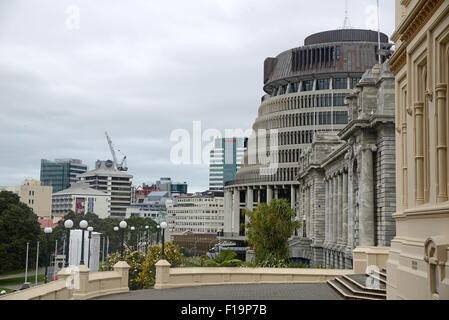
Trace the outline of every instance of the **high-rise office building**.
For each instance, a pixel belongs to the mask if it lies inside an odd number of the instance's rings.
[[[247,138],[217,138],[215,141],[215,147],[210,152],[210,165],[209,186],[209,190],[214,191],[224,191],[224,185],[228,182],[233,182],[237,171],[241,166],[242,161],[246,147]]]
[[[112,217],[125,217],[127,208],[131,203],[131,188],[133,176],[125,172],[117,170],[114,166],[112,160],[103,161],[97,160],[96,165],[94,170],[83,173],[78,176],[80,180],[88,183],[91,188],[105,192],[108,195],[109,199],[108,215]]]
[[[81,160],[75,159],[55,159],[53,162],[42,158],[41,162],[40,179],[42,186],[53,186],[53,192],[58,192],[63,190],[69,188],[71,184],[77,181],[76,175],[83,173],[87,171],[87,165],[83,164]]]

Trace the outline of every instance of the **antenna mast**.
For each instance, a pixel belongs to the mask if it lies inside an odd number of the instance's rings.
[[[346,0],[345,3],[345,17],[343,27],[343,29],[350,29],[351,27],[349,19],[348,10],[348,0]]]

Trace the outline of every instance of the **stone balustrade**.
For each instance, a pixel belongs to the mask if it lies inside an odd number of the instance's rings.
[[[387,265],[388,256],[389,256],[390,247],[358,247],[353,250],[353,258],[354,274],[365,274],[368,267],[373,266],[377,266],[381,270],[386,269]]]
[[[252,268],[190,268],[170,268],[170,263],[165,260],[160,260],[156,265],[156,282],[154,288],[159,289],[213,285],[257,284],[284,283],[324,283],[328,280],[334,279],[344,275],[353,274],[352,270],[309,269],[299,269]]]
[[[64,268],[58,274],[59,280],[27,289],[0,296],[0,300],[83,300],[106,295],[129,292],[128,282],[129,272],[129,266],[125,261],[120,261],[114,265],[114,271],[90,273],[89,269],[83,265],[78,266],[77,269]]]

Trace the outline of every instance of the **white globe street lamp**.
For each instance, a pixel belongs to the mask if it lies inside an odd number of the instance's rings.
[[[44,283],[47,283],[48,281],[48,273],[49,255],[49,244],[50,240],[49,237],[53,230],[51,227],[46,227],[44,230],[45,235],[46,233],[46,251],[45,272],[45,276]]]
[[[79,226],[82,230],[82,235],[81,252],[80,265],[84,265],[84,238],[85,230],[88,226],[88,222],[86,220],[82,220],[79,224]]]
[[[66,269],[69,265],[69,249],[70,233],[70,229],[74,226],[74,222],[73,221],[69,219],[64,222],[64,226],[66,229],[66,242],[65,253],[66,251],[65,260],[65,267]]]

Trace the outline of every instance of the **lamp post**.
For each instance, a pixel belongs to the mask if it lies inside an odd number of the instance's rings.
[[[79,226],[82,230],[82,237],[81,248],[81,252],[80,265],[84,265],[85,264],[84,259],[84,240],[85,230],[88,226],[88,222],[86,220],[82,220],[79,224]]]
[[[149,244],[149,226],[147,226],[149,225],[145,226],[146,232],[146,241],[145,256],[148,252]]]
[[[119,225],[121,230],[121,261],[124,261],[124,253],[123,255],[124,249],[124,229],[128,228],[127,227],[127,225],[126,221],[121,221]]]
[[[165,260],[165,229],[167,228],[167,224],[166,222],[162,222],[160,225],[160,227],[162,230],[162,260]]]
[[[64,266],[66,269],[69,265],[69,248],[70,230],[74,224],[72,220],[67,220],[64,222],[64,226],[66,229],[66,234],[65,253],[65,261]]]
[[[49,255],[49,250],[50,234],[51,234],[53,230],[51,227],[46,227],[44,230],[45,235],[46,233],[46,248],[45,267],[45,276],[44,283],[47,283],[48,281],[48,273]]]
[[[94,227],[90,226],[87,229],[88,233],[89,231],[88,238],[88,268],[90,268],[90,260],[91,244],[91,239],[93,228]]]
[[[135,230],[135,227],[133,226],[131,226],[130,231],[131,229],[131,233],[130,237],[131,239]],[[137,250],[137,233],[136,235],[136,252]]]
[[[160,230],[161,226],[159,225],[157,225],[157,244],[159,244],[159,242],[160,240],[159,241],[160,235]]]
[[[119,230],[119,226],[118,228],[117,226],[113,228],[114,232],[118,232]],[[108,253],[109,255],[109,252]]]

